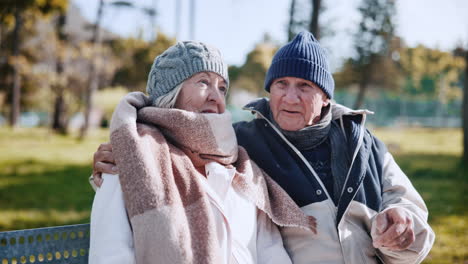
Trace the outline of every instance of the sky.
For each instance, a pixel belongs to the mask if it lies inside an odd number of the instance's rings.
[[[195,0],[196,4],[195,26],[194,39],[210,44],[221,50],[225,59],[229,64],[242,65],[245,61],[246,55],[262,40],[265,33],[269,34],[276,43],[283,44],[287,41],[286,33],[290,0]],[[402,37],[407,45],[412,47],[421,44],[433,48],[445,50],[452,50],[459,42],[468,45],[468,0],[397,0],[396,31],[398,35]],[[340,66],[343,59],[352,55],[352,34],[356,30],[360,17],[357,10],[360,0],[322,0],[326,8],[321,18],[321,22],[327,25],[334,33],[320,41],[328,51],[332,69],[336,69]],[[190,0],[132,0],[140,8],[156,6],[158,14],[154,22],[158,29],[165,34],[176,37],[177,25],[175,6],[177,1],[181,2],[180,21],[178,40],[190,40],[190,19],[189,12]],[[151,36],[151,21],[137,9],[127,10],[110,7],[106,7],[102,23],[105,28],[122,36],[137,36],[141,34],[147,37]],[[91,21],[95,21],[97,10],[98,0],[72,0],[81,10],[82,14]],[[113,1],[107,0],[106,4]]]

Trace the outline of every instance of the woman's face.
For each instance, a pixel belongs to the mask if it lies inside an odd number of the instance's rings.
[[[175,104],[175,108],[198,113],[218,113],[216,114],[224,113],[225,109],[225,98],[228,88],[223,78],[218,74],[211,72],[201,72],[194,75],[185,81],[184,82]]]

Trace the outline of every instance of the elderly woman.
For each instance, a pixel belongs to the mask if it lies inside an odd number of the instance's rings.
[[[119,177],[103,174],[104,182],[96,193],[91,216],[91,243],[89,257],[91,263],[291,263],[277,226],[308,229],[315,231],[315,220],[302,212],[282,189],[251,161],[244,149],[237,144],[229,113],[225,111],[225,98],[229,84],[227,68],[218,50],[199,42],[179,42],[156,58],[149,74],[147,89],[149,97],[141,93],[130,93],[119,103],[112,117],[110,136],[115,160],[119,167]]]

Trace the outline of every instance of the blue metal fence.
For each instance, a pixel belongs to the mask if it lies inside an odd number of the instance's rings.
[[[51,227],[12,231],[0,232],[0,264],[38,263],[79,264],[84,264],[88,263],[89,240],[90,235],[89,230],[89,224],[74,225]]]

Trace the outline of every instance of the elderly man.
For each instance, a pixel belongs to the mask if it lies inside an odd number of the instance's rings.
[[[281,232],[288,252],[295,263],[420,263],[431,249],[435,236],[427,221],[428,212],[424,202],[381,141],[374,137],[365,127],[366,115],[371,112],[363,110],[355,111],[329,101],[333,98],[334,83],[324,50],[310,32],[302,32],[275,54],[265,81],[265,88],[270,94],[269,100],[264,98],[250,103],[244,108],[257,115],[253,121],[234,124],[239,144],[246,149],[253,160],[284,188],[305,213],[317,218],[318,234],[302,230],[283,228]],[[94,176],[102,172],[112,172],[113,160],[110,145],[103,144],[95,155]]]

